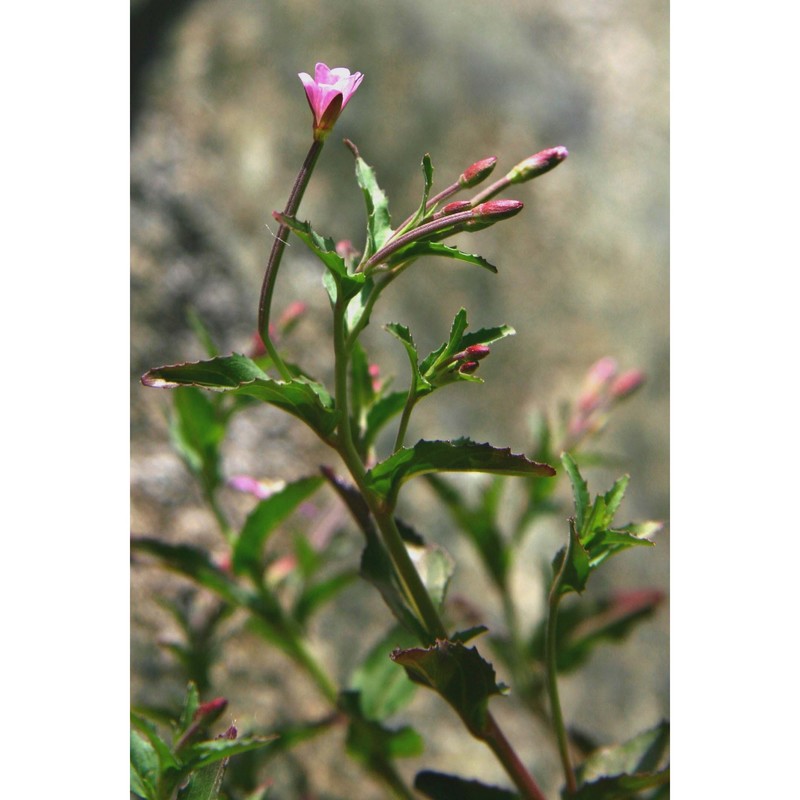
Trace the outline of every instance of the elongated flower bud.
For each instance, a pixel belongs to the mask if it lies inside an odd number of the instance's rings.
[[[459,176],[458,183],[463,188],[471,188],[477,185],[487,178],[493,170],[497,162],[497,157],[490,157],[476,162],[469,167]]]
[[[544,150],[524,160],[515,166],[506,176],[511,184],[521,183],[540,176],[553,169],[568,157],[567,147],[560,146]]]
[[[612,396],[615,400],[621,400],[629,396],[641,387],[645,380],[644,374],[639,369],[631,369],[618,376],[611,385],[610,392]]]
[[[459,365],[458,372],[462,374],[473,374],[478,368],[480,364],[476,361],[469,361]]]
[[[509,199],[501,199],[499,200],[493,200],[482,203],[474,208],[473,219],[497,221],[514,216],[521,211],[524,205],[521,201]]]

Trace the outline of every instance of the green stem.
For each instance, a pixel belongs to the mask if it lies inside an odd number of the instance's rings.
[[[286,381],[292,380],[292,375],[277,352],[269,334],[269,321],[272,297],[278,270],[290,230],[287,225],[281,224],[275,237],[265,272],[260,295],[258,318],[258,332],[273,363]],[[297,210],[323,146],[323,141],[314,140],[294,184],[283,213],[287,216],[294,216]]]
[[[393,453],[402,447],[412,411],[417,401],[416,386],[412,383],[408,395],[401,417],[393,449]],[[414,377],[412,374],[412,381],[414,381]]]
[[[557,740],[559,753],[565,777],[567,791],[570,795],[575,792],[577,788],[576,780],[570,757],[569,739],[565,726],[559,697],[557,679],[557,653],[556,640],[558,607],[561,597],[561,580],[567,565],[568,554],[566,551],[560,569],[553,581],[548,601],[548,615],[546,625],[546,637],[545,654],[548,694],[550,701],[552,722]]]
[[[528,800],[546,800],[545,796],[542,791],[529,772],[525,767],[499,727],[491,714],[487,711],[487,725],[488,729],[484,736],[484,740],[494,753],[505,769],[507,773],[521,793],[522,797]]]
[[[341,292],[337,290],[337,299],[334,305],[333,333],[335,366],[335,389],[336,407],[339,414],[338,433],[339,452],[369,508],[374,518],[401,582],[407,599],[433,641],[436,638],[447,638],[447,632],[431,599],[410,557],[394,520],[392,509],[366,487],[365,476],[367,472],[354,444],[350,421],[347,379],[348,354],[345,327],[345,317],[346,303],[341,300]]]

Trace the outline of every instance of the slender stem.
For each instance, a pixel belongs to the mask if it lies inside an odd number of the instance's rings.
[[[258,330],[269,356],[285,381],[292,380],[292,375],[277,352],[271,339],[269,331],[269,321],[272,297],[278,270],[290,230],[287,225],[281,224],[275,237],[264,275],[259,303],[258,322]],[[297,210],[323,146],[323,141],[314,140],[293,186],[283,213],[287,216],[294,216]]]
[[[402,447],[412,411],[417,401],[416,387],[412,382],[402,414],[393,449],[393,453]],[[415,379],[412,374],[412,381]]]
[[[346,346],[345,323],[345,304],[338,293],[334,307],[333,331],[335,366],[335,389],[336,407],[339,414],[338,430],[339,452],[372,513],[403,587],[406,598],[431,637],[432,642],[436,638],[447,638],[447,632],[431,599],[410,557],[394,520],[392,509],[367,488],[365,481],[366,470],[354,444],[350,422],[347,377],[348,352]]]
[[[548,692],[550,700],[552,723],[557,738],[558,748],[566,783],[568,793],[573,794],[577,788],[576,780],[570,757],[569,744],[569,738],[564,723],[558,690],[557,677],[557,655],[556,640],[558,607],[561,596],[561,579],[567,564],[568,553],[565,553],[561,567],[553,582],[549,596],[548,605],[548,615],[546,625],[546,636],[545,655]]]
[[[545,796],[540,788],[530,773],[525,767],[499,727],[491,714],[487,712],[487,720],[488,728],[484,740],[494,753],[505,769],[507,773],[521,793],[522,797],[528,800],[546,800]]]
[[[474,207],[486,201],[495,196],[509,186],[511,182],[507,175],[499,179],[487,187],[482,191],[470,199],[470,204]]]

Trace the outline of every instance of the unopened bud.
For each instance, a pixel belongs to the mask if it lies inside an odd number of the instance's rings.
[[[613,383],[610,390],[611,394],[616,400],[620,400],[629,396],[641,387],[645,380],[644,374],[640,370],[632,369],[620,374]]]
[[[477,185],[487,178],[493,170],[497,161],[497,157],[490,157],[476,162],[466,169],[460,176],[458,182],[462,188],[470,188]]]
[[[193,716],[193,721],[198,721],[202,720],[203,724],[210,724],[220,716],[227,706],[227,699],[220,697],[199,705]]]
[[[462,374],[472,374],[478,369],[479,365],[478,361],[468,361],[461,364],[458,369],[458,372]]]
[[[508,199],[502,199],[487,201],[475,207],[473,219],[481,221],[496,221],[514,216],[522,210],[524,204],[521,201]]]
[[[488,345],[480,344],[476,344],[467,347],[464,352],[469,359],[478,361],[484,358],[490,354],[490,348]]]
[[[551,170],[567,158],[568,152],[566,148],[561,146],[544,150],[524,160],[515,166],[506,176],[511,184],[521,183],[537,177]]]
[[[471,202],[464,200],[466,201],[456,201],[446,204],[436,216],[448,216],[463,211],[471,210]]]
[[[587,372],[581,393],[578,399],[577,406],[582,413],[589,413],[599,406],[605,394],[605,390],[617,372],[617,363],[612,357],[603,357],[594,363]]]

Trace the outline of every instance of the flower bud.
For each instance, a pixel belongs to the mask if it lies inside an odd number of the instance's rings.
[[[508,199],[501,199],[499,200],[491,200],[476,206],[474,210],[473,219],[477,221],[489,221],[494,222],[514,216],[522,210],[524,204],[521,201]]]
[[[227,706],[227,699],[220,697],[199,705],[193,717],[193,721],[202,721],[203,725],[208,725],[218,718],[223,712]]]
[[[463,211],[471,210],[471,203],[468,201],[455,201],[445,205],[436,216],[446,216]]]
[[[458,183],[463,188],[470,188],[477,185],[487,178],[493,170],[497,161],[497,157],[490,157],[476,162],[469,167],[459,176]]]
[[[568,152],[566,148],[561,146],[544,150],[524,160],[515,166],[506,176],[511,184],[521,183],[537,177],[551,170],[567,158]]]
[[[469,359],[478,361],[484,358],[490,354],[490,346],[483,344],[476,344],[467,347],[464,352]]]
[[[473,374],[478,368],[480,364],[476,361],[468,361],[463,363],[459,366],[458,371],[461,374]]]
[[[639,370],[635,369],[631,369],[618,376],[611,386],[610,391],[615,400],[621,400],[629,396],[641,387],[644,382],[645,378],[644,374]]]

